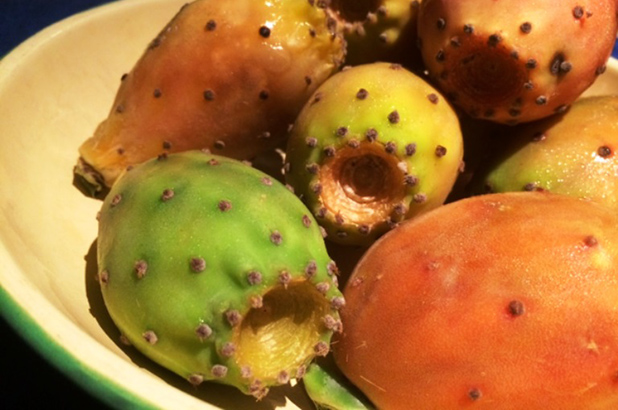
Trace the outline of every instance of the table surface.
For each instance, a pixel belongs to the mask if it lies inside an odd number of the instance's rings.
[[[4,320],[0,319],[0,386],[3,396],[3,402],[8,405],[8,409],[16,408],[35,409],[49,408],[50,404],[57,408],[64,409],[81,407],[91,410],[107,409],[107,407],[84,391],[51,365],[21,339]],[[50,24],[76,13],[108,2],[108,0],[0,0],[0,56],[5,55],[26,39]],[[615,46],[613,55],[618,57],[618,47]]]

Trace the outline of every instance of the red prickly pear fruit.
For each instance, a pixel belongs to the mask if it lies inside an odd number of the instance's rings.
[[[336,22],[325,7],[306,0],[241,0],[235,1],[197,0],[186,4],[151,43],[129,73],[124,76],[108,116],[79,148],[80,157],[74,172],[84,192],[94,196],[103,196],[124,169],[162,154],[207,148],[219,155],[244,160],[249,160],[282,144],[287,134],[287,128],[316,87],[334,72],[343,61],[345,47]]]
[[[377,407],[390,410],[475,408],[497,410],[538,409],[584,410],[618,408],[618,236],[616,212],[592,202],[545,192],[514,192],[471,197],[444,206],[401,225],[384,236],[372,246],[361,260],[344,289],[346,304],[341,312],[344,331],[333,345],[334,359],[345,375],[364,392]]]
[[[477,174],[472,190],[476,193],[516,191],[544,190],[597,201],[618,211],[618,162],[615,152],[618,148],[618,95],[586,97],[577,100],[566,113],[512,128],[507,143],[494,153],[494,158]]]
[[[450,99],[472,116],[508,124],[512,124],[539,119],[562,111],[571,104],[605,71],[606,63],[611,54],[616,37],[617,25],[616,0],[586,0],[575,2],[566,2],[562,0],[545,0],[530,2],[515,0],[496,1],[492,0],[466,1],[428,0],[421,3],[419,13],[419,42],[423,59],[430,76]]]

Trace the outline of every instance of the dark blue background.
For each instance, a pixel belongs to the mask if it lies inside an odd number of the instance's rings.
[[[0,319],[0,388],[4,408],[42,409],[47,408],[70,409],[78,406],[91,410],[106,409],[101,403],[87,394],[49,364],[25,343],[4,321]],[[71,15],[107,2],[106,0],[0,0],[0,56],[5,55],[27,38],[49,25]],[[618,48],[614,47],[614,56],[618,56]]]

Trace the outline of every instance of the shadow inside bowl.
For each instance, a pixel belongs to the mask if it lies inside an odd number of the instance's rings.
[[[293,386],[289,384],[271,388],[268,396],[260,401],[256,401],[252,396],[245,395],[233,387],[211,382],[205,382],[196,387],[178,375],[152,361],[133,347],[124,343],[120,337],[120,333],[106,309],[98,281],[97,254],[97,241],[95,240],[91,245],[86,255],[85,278],[85,286],[90,312],[104,332],[135,365],[153,374],[169,385],[216,407],[222,409],[236,410],[241,408],[247,410],[271,410],[285,406],[290,402],[302,410],[311,410],[316,409],[302,386],[302,383],[298,383]]]

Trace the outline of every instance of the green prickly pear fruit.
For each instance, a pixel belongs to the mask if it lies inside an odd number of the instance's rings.
[[[233,386],[260,399],[266,394],[270,386],[282,384],[303,375],[313,358],[328,354],[332,333],[341,330],[338,309],[345,303],[337,287],[336,266],[327,253],[319,226],[301,201],[281,183],[242,162],[200,151],[187,151],[149,160],[124,173],[104,201],[99,217],[98,256],[99,281],[106,307],[123,336],[142,353],[196,385],[208,379]]]
[[[542,120],[514,127],[511,131],[506,144],[494,151],[494,156],[475,178],[472,189],[475,193],[544,190],[596,201],[612,208],[618,211],[618,165],[616,153],[618,149],[618,96],[593,96],[578,99],[566,113]]]
[[[375,410],[375,408],[358,388],[349,381],[338,368],[332,359],[332,355],[328,355],[327,357],[316,360],[309,365],[307,372],[303,378],[303,383],[305,390],[315,405],[318,410]]]
[[[458,118],[446,99],[423,79],[400,66],[387,63],[373,63],[351,67],[336,74],[319,87],[304,107],[293,127],[288,141],[285,172],[286,180],[312,211],[328,234],[327,239],[344,244],[368,245],[399,222],[442,205],[452,188],[462,164],[463,144]]]
[[[222,155],[244,160],[249,160],[284,143],[288,127],[316,87],[332,74],[343,61],[345,46],[335,21],[325,7],[308,0],[237,0],[233,1],[197,0],[186,4],[150,44],[130,72],[124,75],[108,116],[80,146],[78,162],[74,172],[82,190],[91,195],[102,197],[125,168],[165,153],[205,148]]]

